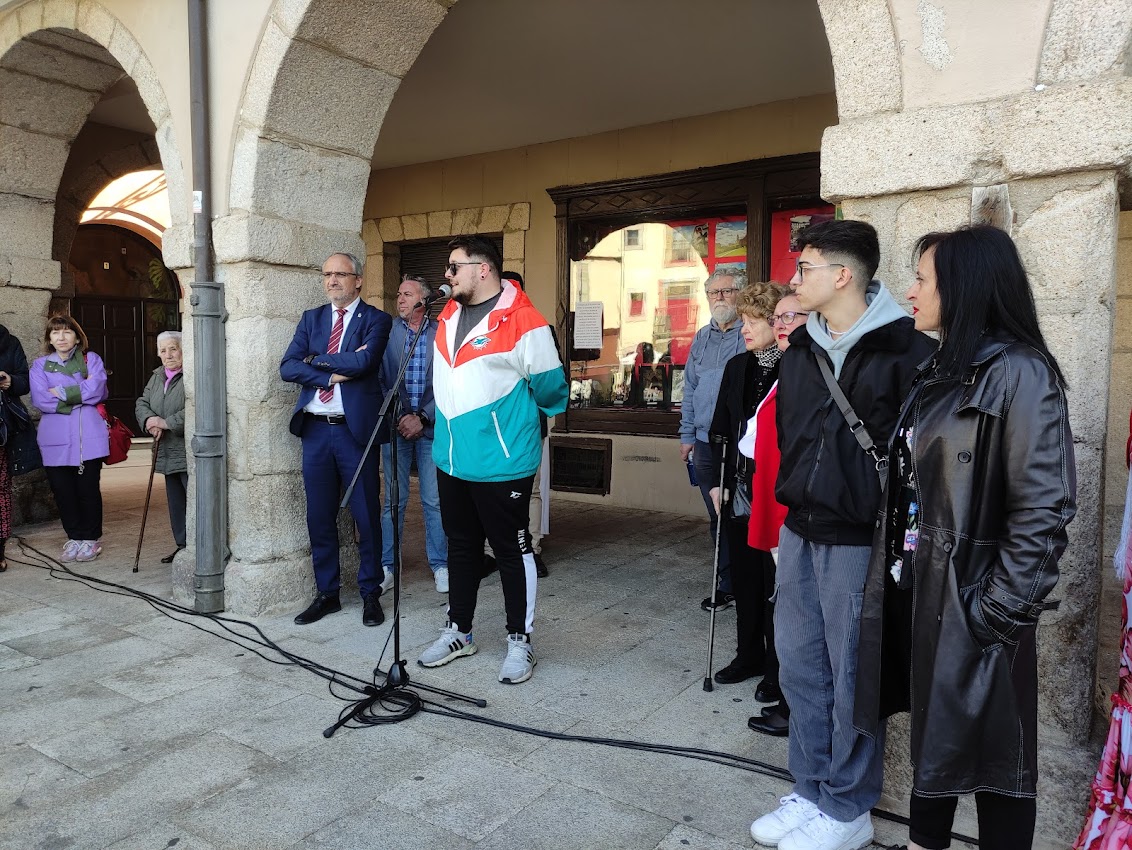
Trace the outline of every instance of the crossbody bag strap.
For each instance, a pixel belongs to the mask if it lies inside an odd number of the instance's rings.
[[[832,397],[843,415],[853,435],[861,447],[874,461],[883,486],[887,476],[888,458],[878,450],[874,441],[838,383],[826,359],[815,353],[815,358]]]

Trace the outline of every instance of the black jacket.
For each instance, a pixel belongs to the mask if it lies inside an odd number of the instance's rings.
[[[737,447],[739,437],[745,425],[778,378],[780,361],[769,369],[762,367],[754,352],[742,352],[729,360],[725,365],[715,410],[709,433],[712,437],[719,436],[727,439],[725,453],[718,453],[713,446],[712,482],[720,481],[720,463],[724,464],[723,476],[725,492],[734,493],[738,454]],[[749,491],[754,462],[747,464],[746,483]],[[729,505],[723,509],[729,513]]]
[[[881,495],[875,462],[861,448],[831,397],[815,358],[828,356],[803,326],[794,331],[781,363],[777,418],[781,464],[776,490],[777,501],[788,509],[785,525],[804,539],[821,544],[870,545]],[[914,329],[913,319],[903,318],[865,334],[850,351],[837,381],[878,446],[886,446],[918,365],[936,349],[935,341]]]
[[[853,724],[865,734],[875,734],[879,718],[911,706],[911,749],[915,790],[928,794],[952,794],[984,789],[1014,796],[1034,796],[1037,770],[1037,684],[1035,632],[1038,616],[1058,578],[1057,564],[1067,544],[1066,527],[1075,514],[1075,464],[1065,396],[1052,369],[1037,351],[1017,342],[984,338],[974,362],[962,380],[936,377],[927,363],[910,395],[898,427],[913,427],[911,455],[920,520],[919,544],[902,569],[912,569],[911,622],[891,629],[893,606],[884,603],[899,593],[888,579],[885,547],[900,479],[891,477],[883,520],[878,522],[862,607]]]
[[[20,397],[30,392],[29,366],[21,342],[0,324],[0,370],[10,375],[12,380],[11,388],[3,392],[3,403],[0,408],[7,424],[8,440],[6,447],[6,456],[14,475],[21,475],[41,467],[42,463],[35,437],[35,430],[27,410]]]

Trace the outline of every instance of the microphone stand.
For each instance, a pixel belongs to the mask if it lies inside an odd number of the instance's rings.
[[[401,585],[401,545],[399,525],[399,466],[397,448],[398,432],[394,421],[390,429],[391,462],[392,466],[389,492],[393,539],[394,598],[393,615],[394,659],[388,672],[383,675],[380,666],[375,666],[373,673],[375,682],[380,674],[385,676],[384,684],[366,687],[367,696],[359,700],[338,721],[323,732],[324,737],[330,738],[337,730],[367,711],[377,702],[386,700],[399,705],[407,706],[420,703],[420,697],[412,692],[412,688],[472,704],[482,708],[488,706],[485,700],[419,683],[411,683],[406,663],[401,654],[400,593]],[[397,415],[400,409],[399,390],[420,338],[424,335],[425,323],[430,320],[427,314],[428,301],[422,301],[414,305],[414,310],[422,306],[426,307],[420,329],[415,333],[407,351],[403,354],[396,379],[384,399],[375,424],[357,468],[339,506],[340,510],[347,507],[381,427],[390,417],[390,411]],[[409,718],[415,710],[388,718],[390,723]]]

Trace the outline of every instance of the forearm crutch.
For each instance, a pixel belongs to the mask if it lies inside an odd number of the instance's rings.
[[[719,486],[720,500],[717,512],[716,531],[714,545],[713,570],[711,586],[711,601],[709,619],[709,634],[707,658],[707,667],[703,687],[704,692],[713,692],[712,671],[714,643],[717,587],[719,568],[720,540],[724,530],[724,507],[728,502],[728,496],[724,488],[724,480],[726,472],[726,439],[721,437],[713,436],[713,440],[720,448],[721,456]]]

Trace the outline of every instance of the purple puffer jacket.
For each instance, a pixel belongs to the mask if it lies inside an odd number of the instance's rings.
[[[59,363],[63,362],[57,353],[35,359],[30,371],[31,393],[32,404],[44,414],[39,424],[37,438],[45,466],[78,466],[81,461],[103,458],[109,455],[109,439],[107,425],[94,406],[107,398],[107,378],[103,362],[97,354],[89,352],[86,355],[87,377],[45,370],[45,363],[49,360]],[[49,389],[56,387],[78,386],[82,403],[76,405],[67,413],[56,412],[61,402]],[[82,350],[76,347],[72,356],[82,356]]]

